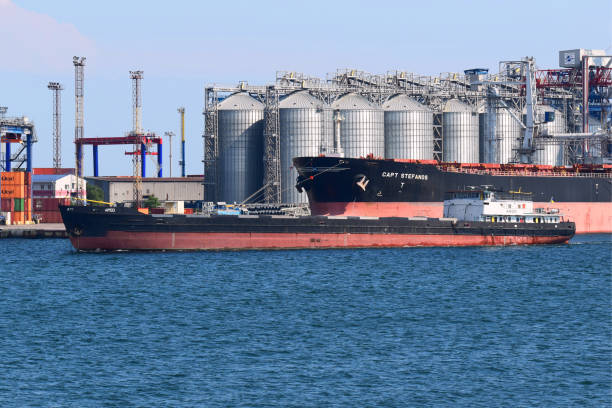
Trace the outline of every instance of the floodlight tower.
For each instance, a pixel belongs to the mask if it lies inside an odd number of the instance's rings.
[[[86,58],[74,56],[73,59],[73,63],[75,70],[75,142],[83,138],[84,136],[84,113],[83,109],[84,99],[84,69]],[[83,175],[82,160],[82,146],[80,143],[76,143],[75,156],[76,154],[75,163],[76,189],[77,196],[81,197],[81,186],[80,179]]]
[[[133,175],[134,179],[133,190],[133,198],[136,207],[139,207],[142,200],[142,175],[145,173],[144,168],[146,162],[145,160],[146,148],[145,144],[142,142],[134,145],[134,153],[132,157],[133,165]],[[143,77],[143,71],[139,70],[137,71],[130,71],[130,77],[132,81],[133,122],[133,126],[132,133],[136,136],[142,136],[141,117],[142,102],[141,97],[141,81]]]
[[[175,134],[171,131],[167,131],[166,133],[165,131],[165,135],[169,140],[169,177],[172,177],[172,138],[174,135]]]
[[[61,168],[61,92],[64,88],[59,82],[49,82],[47,88],[53,91],[53,168]]]
[[[180,163],[181,167],[181,176],[185,178],[185,142],[184,121],[185,108],[181,107],[176,110],[178,111],[180,115],[181,127],[181,159]]]

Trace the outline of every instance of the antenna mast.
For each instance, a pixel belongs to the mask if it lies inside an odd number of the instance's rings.
[[[61,167],[61,92],[64,88],[59,82],[48,82],[48,89],[53,90],[53,167],[57,169]]]
[[[181,107],[176,110],[180,113],[181,129],[181,159],[180,163],[181,167],[181,176],[185,178],[185,142],[184,121],[185,108]]]

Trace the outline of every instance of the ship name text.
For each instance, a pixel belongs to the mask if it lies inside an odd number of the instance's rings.
[[[389,172],[382,172],[382,177],[385,178],[405,179],[410,180],[428,180],[428,175],[424,174],[407,173]]]

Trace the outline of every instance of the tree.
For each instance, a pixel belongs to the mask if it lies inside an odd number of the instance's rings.
[[[158,198],[153,195],[149,195],[151,196],[148,196],[144,203],[144,207],[149,208],[156,208],[160,207],[160,202]]]
[[[91,183],[87,183],[86,190],[86,196],[88,200],[103,201],[104,201],[104,193],[102,189],[102,188]],[[103,205],[100,203],[91,203],[94,205]]]

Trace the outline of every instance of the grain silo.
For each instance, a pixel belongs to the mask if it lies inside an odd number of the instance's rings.
[[[383,105],[384,113],[384,142],[386,158],[433,160],[433,112],[425,106],[405,95],[401,94],[388,99]]]
[[[234,93],[218,104],[218,161],[217,165],[218,201],[233,202],[241,202],[261,188],[263,177],[263,129],[264,105],[246,93]]]
[[[565,118],[562,112],[546,105],[539,105],[536,109],[538,121],[544,121],[546,117],[554,116],[553,120],[541,124],[539,128],[539,136],[534,139],[534,143],[535,151],[532,157],[532,163],[539,164],[557,166],[564,165],[564,144],[561,140],[553,138],[552,135],[558,134],[566,132]]]
[[[306,91],[299,91],[286,96],[279,104],[281,187],[281,202],[286,203],[308,203],[307,194],[298,192],[295,187],[297,172],[293,167],[292,158],[306,156],[316,156],[320,154],[322,147],[327,145],[326,133],[331,127],[331,116],[329,112],[329,108],[325,108],[324,103]]]
[[[447,101],[443,109],[442,116],[443,144],[443,161],[449,162],[470,163],[475,163],[479,161],[479,120],[478,113],[470,106],[456,99],[452,99]]]
[[[513,111],[514,116],[509,112],[507,108],[497,108],[492,111],[486,111],[480,115],[480,121],[481,125],[480,130],[480,138],[483,145],[482,151],[483,155],[482,162],[487,163],[509,163],[513,160],[520,145],[521,133],[522,127],[515,118],[520,118],[519,112]]]
[[[334,120],[340,120],[340,142],[344,157],[364,157],[372,153],[375,157],[383,157],[385,148],[384,143],[384,115],[382,110],[377,106],[369,102],[366,98],[354,93],[349,93],[341,97],[334,102],[331,107],[334,112]],[[337,125],[333,128],[337,129]]]

